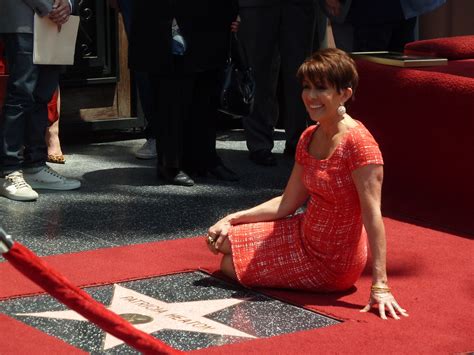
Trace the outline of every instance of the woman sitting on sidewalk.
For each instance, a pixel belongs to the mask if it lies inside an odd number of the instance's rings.
[[[386,320],[386,309],[394,319],[400,319],[397,314],[408,315],[397,303],[390,290],[386,272],[386,240],[381,211],[381,190],[383,175],[383,159],[377,143],[363,124],[346,114],[345,104],[352,96],[357,86],[358,76],[353,60],[343,51],[333,48],[329,48],[316,53],[302,64],[297,74],[303,84],[302,98],[311,119],[316,123],[304,131],[297,146],[295,165],[283,194],[255,207],[228,215],[211,227],[206,240],[212,253],[223,253],[221,269],[227,275],[247,286],[289,288],[313,291],[339,291],[349,289],[359,278],[367,261],[367,238],[372,252],[373,266],[373,279],[369,301],[363,311],[368,311],[374,304],[378,305],[380,316]],[[306,204],[306,211],[297,214],[297,210]]]

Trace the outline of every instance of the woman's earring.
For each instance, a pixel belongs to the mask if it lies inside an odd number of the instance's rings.
[[[338,115],[342,116],[346,113],[346,109],[344,105],[342,103],[337,109],[337,111]]]

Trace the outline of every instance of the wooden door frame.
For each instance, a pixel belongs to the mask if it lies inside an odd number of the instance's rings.
[[[107,120],[129,118],[132,116],[132,110],[131,79],[130,71],[128,67],[128,42],[124,24],[121,14],[118,14],[118,55],[119,79],[116,85],[113,103],[112,106],[95,108],[83,108],[79,110],[81,120],[88,122],[103,120]]]

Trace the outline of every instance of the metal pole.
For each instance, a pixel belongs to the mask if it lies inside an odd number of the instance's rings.
[[[14,242],[11,236],[6,233],[2,227],[0,227],[0,253],[7,253],[13,246]]]

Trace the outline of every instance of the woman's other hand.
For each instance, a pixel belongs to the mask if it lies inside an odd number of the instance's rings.
[[[228,233],[231,225],[229,218],[225,217],[209,228],[208,233],[206,239],[206,243],[210,251],[215,254],[219,254],[219,249],[228,237]]]
[[[397,302],[391,292],[389,287],[383,286],[385,287],[372,286],[371,291],[370,298],[368,304],[360,312],[367,312],[375,305],[377,305],[379,312],[381,318],[385,320],[387,317],[386,313],[388,312],[393,318],[398,320],[400,319],[399,314],[405,317],[409,316],[406,310],[401,307]]]
[[[240,16],[236,16],[238,17],[231,23],[231,31],[235,33],[238,32],[240,24],[241,21]]]

